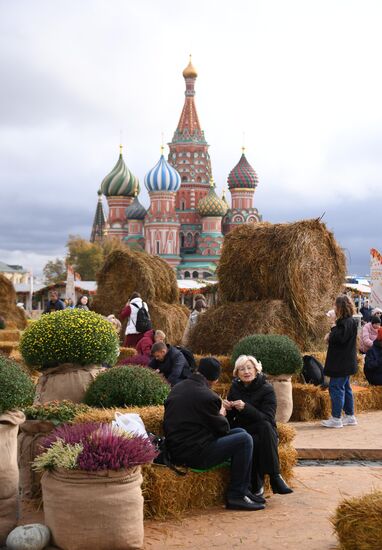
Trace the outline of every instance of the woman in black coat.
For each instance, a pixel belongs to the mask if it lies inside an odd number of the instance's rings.
[[[252,482],[252,492],[259,495],[263,494],[264,475],[269,474],[272,489],[274,493],[285,494],[293,492],[287,485],[280,474],[278,451],[278,436],[275,419],[276,407],[276,396],[272,385],[267,382],[262,370],[261,363],[251,356],[242,355],[237,359],[233,373],[234,379],[227,397],[223,402],[231,428],[239,427],[243,428],[252,436],[254,443]]]
[[[332,407],[332,416],[327,420],[320,422],[324,427],[331,428],[341,428],[344,426],[353,426],[357,425],[357,421],[354,415],[354,400],[352,390],[350,384],[350,375],[357,373],[357,322],[353,317],[355,310],[353,303],[347,295],[342,295],[336,298],[334,311],[335,311],[336,320],[331,329],[325,338],[328,343],[328,348],[323,375],[330,376],[329,391]],[[342,418],[342,410],[345,414]]]

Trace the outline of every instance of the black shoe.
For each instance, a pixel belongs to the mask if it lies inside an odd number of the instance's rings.
[[[249,491],[248,490],[247,495],[253,502],[264,504],[266,503],[266,502],[265,498],[261,495],[257,495]]]
[[[226,504],[227,509],[236,510],[253,511],[262,510],[265,508],[265,504],[255,502],[251,500],[248,496],[243,496],[245,497],[228,498]]]
[[[273,493],[278,494],[288,494],[293,493],[293,490],[289,487],[279,473],[276,475],[270,476],[270,482]]]

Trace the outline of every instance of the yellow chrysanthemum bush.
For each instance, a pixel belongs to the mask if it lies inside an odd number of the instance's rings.
[[[75,363],[80,365],[101,364],[106,363],[114,366],[119,353],[119,344],[117,336],[110,322],[94,312],[77,309],[68,309],[44,315],[37,321],[27,328],[23,334],[20,343],[20,350],[26,363],[37,368],[53,367],[65,363]]]

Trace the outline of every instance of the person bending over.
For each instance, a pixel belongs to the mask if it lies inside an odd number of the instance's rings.
[[[240,428],[231,429],[225,415],[225,409],[220,398],[211,388],[218,379],[221,371],[220,363],[214,358],[204,358],[200,360],[198,371],[185,380],[176,385],[171,391],[165,403],[164,424],[164,433],[167,447],[172,461],[176,464],[201,469],[208,469],[230,459],[230,480],[226,496],[226,507],[232,509],[253,511],[264,509],[265,501],[263,497],[253,495],[250,490],[253,444],[251,436],[244,430]]]
[[[148,366],[165,376],[165,377],[172,386],[189,377],[191,373],[191,370],[185,357],[182,352],[173,346],[164,343],[159,341],[154,344],[151,349],[151,353],[153,357]]]
[[[254,445],[252,473],[252,491],[258,495],[264,494],[264,474],[269,475],[273,493],[286,494],[294,492],[287,485],[280,474],[278,450],[278,436],[275,419],[276,409],[276,396],[272,385],[268,383],[262,371],[262,365],[252,356],[241,355],[236,361],[233,373],[234,379],[227,397],[223,402],[231,428],[239,427],[245,429],[252,437]]]

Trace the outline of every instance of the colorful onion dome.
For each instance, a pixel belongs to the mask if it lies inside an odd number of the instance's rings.
[[[165,159],[163,153],[162,153],[158,162],[146,175],[144,180],[146,188],[150,192],[177,192],[181,183],[181,178],[179,174]]]
[[[138,178],[135,177],[127,167],[123,159],[122,152],[122,146],[120,146],[120,153],[118,161],[112,170],[103,180],[101,184],[101,188],[102,192],[106,197],[111,196],[118,196],[133,197],[135,193],[139,193],[140,188]]]
[[[228,209],[228,205],[223,199],[219,198],[215,191],[215,182],[211,176],[210,184],[210,188],[208,194],[204,198],[199,201],[198,206],[198,212],[201,217],[223,217],[226,213]]]
[[[139,201],[138,196],[136,195],[133,202],[127,207],[125,211],[126,217],[129,221],[129,219],[134,220],[143,220],[145,217],[147,213],[146,209],[143,206]]]
[[[238,163],[231,171],[228,177],[228,185],[229,189],[244,189],[246,188],[251,189],[255,189],[258,183],[258,179],[257,175],[255,171],[249,163],[246,158],[243,150],[242,155]]]
[[[186,78],[197,78],[198,74],[195,68],[192,63],[192,58],[191,53],[189,57],[189,62],[187,66],[184,70],[183,73],[183,77]]]

